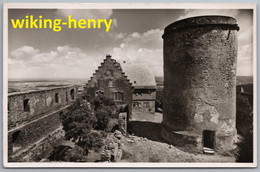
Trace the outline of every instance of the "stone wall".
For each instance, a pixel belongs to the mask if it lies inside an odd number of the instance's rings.
[[[76,87],[72,86],[68,86],[70,87],[64,87],[54,88],[46,90],[34,91],[23,92],[13,93],[8,94],[8,128],[9,130],[15,127],[17,127],[23,124],[38,118],[46,114],[47,113],[64,106],[68,104],[76,99]]]
[[[105,141],[105,145],[102,151],[101,152],[101,161],[104,162],[120,162],[122,157],[122,147],[121,138],[123,137],[121,132],[117,130],[111,135],[108,135]]]
[[[43,138],[39,140],[33,144],[29,145],[26,149],[24,149],[16,154],[13,154],[15,155],[9,157],[9,161],[14,162],[36,162],[40,161],[44,158],[46,158],[45,156],[46,151],[51,148],[51,149],[55,147],[56,143],[59,142],[60,139],[63,139],[64,135],[65,135],[64,130],[63,131],[61,126],[55,130],[51,132]]]
[[[61,125],[60,115],[65,112],[70,105],[76,98],[76,87],[72,86],[67,87],[63,87],[50,89],[46,90],[25,92],[21,93],[13,93],[8,95],[8,128],[8,150],[9,160],[23,161],[22,156],[25,155],[28,157],[24,159],[31,159],[28,153],[30,147],[35,147],[35,150],[43,150],[36,147],[38,146],[32,146],[36,144],[39,145],[46,145],[47,148],[49,144],[47,140],[53,140],[49,134],[58,129]],[[47,137],[43,143],[39,141]],[[25,99],[27,104],[24,104]]]

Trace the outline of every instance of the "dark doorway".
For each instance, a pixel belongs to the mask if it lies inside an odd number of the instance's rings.
[[[203,133],[203,147],[210,148],[210,149],[214,149],[215,145],[215,131],[208,130],[204,130]]]

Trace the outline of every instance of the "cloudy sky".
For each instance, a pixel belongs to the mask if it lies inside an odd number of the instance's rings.
[[[252,75],[253,37],[253,15],[252,10],[193,10],[169,9],[165,10],[145,9],[99,10],[31,10],[11,9],[9,13],[8,48],[9,55],[8,62],[9,79],[19,79],[76,78],[88,79],[97,68],[104,58],[106,54],[111,54],[113,58],[119,62],[126,61],[130,63],[137,63],[141,62],[148,63],[153,70],[156,76],[163,76],[163,41],[161,37],[163,33],[163,29],[169,24],[179,19],[201,15],[228,15],[236,18],[240,27],[238,37],[239,41],[238,50],[238,64],[237,75]],[[41,15],[45,18],[53,19],[58,18],[65,19],[69,15],[76,19],[100,18],[109,19],[113,19],[112,27],[109,32],[106,32],[104,27],[100,29],[70,29],[63,27],[60,32],[55,32],[51,29],[12,29],[10,19],[20,19],[28,15],[34,15],[35,18]]]

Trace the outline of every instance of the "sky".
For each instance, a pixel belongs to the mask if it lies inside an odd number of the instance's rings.
[[[121,64],[124,60],[128,63],[148,63],[156,76],[163,76],[163,41],[162,37],[164,28],[171,23],[184,18],[205,15],[226,15],[236,18],[240,29],[238,33],[238,59],[237,76],[253,76],[253,62],[253,10],[219,10],[169,9],[89,9],[84,10],[60,9],[9,9],[8,14],[8,79],[64,79],[68,78],[83,79],[89,79],[108,53]],[[27,15],[32,15],[36,18],[41,15],[44,18],[54,19],[58,18],[66,20],[69,14],[75,19],[114,19],[109,32],[105,32],[105,26],[98,29],[70,29],[63,27],[60,32],[55,32],[51,29],[13,29],[11,23],[11,19],[22,19]]]

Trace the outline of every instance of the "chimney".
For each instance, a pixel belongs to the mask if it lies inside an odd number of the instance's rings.
[[[126,61],[123,61],[123,63],[126,63]]]

